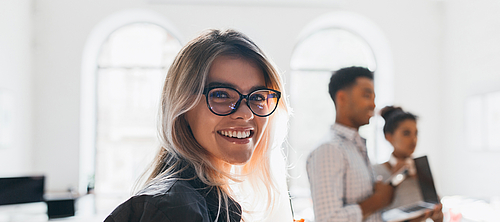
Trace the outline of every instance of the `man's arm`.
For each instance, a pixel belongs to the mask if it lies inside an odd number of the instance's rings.
[[[362,221],[362,214],[360,206],[358,204],[344,205],[344,190],[346,166],[344,154],[340,149],[335,148],[328,144],[326,144],[319,147],[309,155],[306,165],[310,184],[315,216],[315,220],[318,222],[331,221]]]
[[[368,198],[363,201],[359,203],[359,205],[361,209],[363,217],[363,220],[367,218],[372,214],[378,211],[387,206],[392,202],[394,191],[394,187],[389,184],[384,183],[379,181],[375,184],[374,189],[374,194]]]

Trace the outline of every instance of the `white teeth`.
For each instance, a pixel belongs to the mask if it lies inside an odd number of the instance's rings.
[[[249,130],[244,130],[246,131],[219,131],[220,134],[224,136],[235,138],[237,138],[241,139],[249,137],[251,133],[250,132]]]

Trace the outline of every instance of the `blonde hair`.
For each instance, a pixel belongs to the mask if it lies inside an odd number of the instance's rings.
[[[241,182],[243,178],[247,178],[255,192],[263,193],[267,200],[267,209],[272,209],[277,195],[276,184],[271,175],[270,162],[270,150],[274,147],[280,148],[287,128],[288,110],[287,100],[284,87],[280,75],[272,63],[252,40],[243,34],[234,30],[209,30],[185,45],[177,55],[167,74],[162,94],[159,118],[159,134],[161,141],[161,147],[150,169],[145,175],[149,174],[146,185],[160,179],[168,178],[177,173],[183,162],[188,162],[195,170],[197,177],[203,182],[208,185],[217,187],[219,194],[219,207],[222,199],[227,204],[227,197],[233,197],[228,181]],[[275,113],[269,117],[269,123],[249,162],[230,173],[214,164],[209,152],[202,147],[195,139],[185,119],[186,112],[194,108],[201,99],[211,64],[218,56],[233,56],[245,59],[253,62],[261,68],[265,76],[266,87],[281,91],[282,97]],[[280,129],[276,130],[278,120],[284,125]],[[274,136],[275,132],[280,132],[282,136]]]

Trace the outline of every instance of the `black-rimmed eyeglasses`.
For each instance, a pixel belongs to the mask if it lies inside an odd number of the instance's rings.
[[[279,91],[271,89],[258,89],[254,90],[245,96],[235,89],[230,87],[211,87],[204,90],[203,94],[206,95],[206,101],[209,109],[213,113],[220,116],[226,116],[235,113],[244,98],[247,105],[254,115],[261,117],[265,117],[271,115],[277,107],[281,94]]]

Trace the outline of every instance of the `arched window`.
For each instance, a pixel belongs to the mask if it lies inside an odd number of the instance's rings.
[[[329,72],[331,76],[331,71],[337,70],[344,67],[351,66],[363,66],[368,68],[372,71],[376,69],[376,63],[373,52],[365,40],[350,31],[340,28],[331,27],[327,29],[319,30],[306,37],[296,45],[291,61],[291,67],[293,71]]]
[[[167,70],[181,46],[179,42],[162,27],[148,23],[135,23],[120,28],[112,33],[103,45],[98,59],[97,78],[97,116],[96,149],[95,192],[109,194],[111,193],[129,195],[133,184],[153,158],[158,147],[156,121],[161,91]]]
[[[134,9],[118,12],[109,16],[96,25],[89,35],[82,56],[80,127],[80,174],[79,193],[86,193],[89,186],[95,189],[95,203],[98,211],[106,214],[131,194],[133,186],[139,176],[150,162],[158,147],[156,124],[160,94],[166,73],[175,56],[181,48],[181,36],[175,27],[162,15],[151,10]]]
[[[305,165],[307,156],[311,151],[325,141],[330,131],[330,127],[335,121],[335,108],[328,92],[328,84],[333,71],[344,67],[355,66],[366,67],[375,73],[375,84],[376,102],[377,108],[388,103],[393,98],[387,98],[392,92],[381,92],[380,79],[387,79],[391,69],[384,61],[388,60],[382,53],[375,51],[381,47],[375,46],[364,28],[372,24],[364,22],[361,26],[359,21],[365,19],[350,13],[336,13],[321,17],[310,24],[305,30],[299,40],[292,54],[290,65],[292,70],[290,74],[290,100],[293,110],[289,138],[291,149],[288,154],[291,167],[289,171],[291,178],[289,182],[290,191],[294,197],[293,204],[299,216],[306,219],[313,220],[312,204],[310,200],[309,187]],[[379,162],[379,157],[382,153],[377,149],[382,131],[379,127],[381,117],[375,117],[370,120],[370,124],[360,128],[360,135],[367,139],[368,154],[373,162]],[[392,82],[386,82],[388,87],[392,87]],[[378,42],[379,45],[385,42]],[[382,95],[382,100],[378,97]]]

